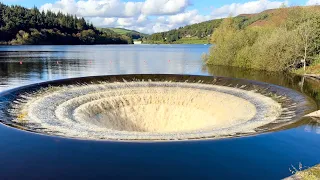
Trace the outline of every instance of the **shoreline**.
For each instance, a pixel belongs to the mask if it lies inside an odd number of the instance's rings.
[[[319,80],[320,82],[320,74],[304,74],[306,75],[302,75],[308,78],[313,78],[311,79]]]
[[[0,42],[0,46],[75,46],[90,45],[135,45],[133,44],[128,44],[124,43],[124,44],[119,43],[111,44],[1,44]]]
[[[285,180],[311,180],[320,178],[320,164],[319,164],[315,166],[305,170],[301,171],[299,171],[295,172],[295,174],[289,177],[282,179]]]

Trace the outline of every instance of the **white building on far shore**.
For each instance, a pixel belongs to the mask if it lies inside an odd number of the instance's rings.
[[[142,41],[134,41],[134,44],[142,44]]]

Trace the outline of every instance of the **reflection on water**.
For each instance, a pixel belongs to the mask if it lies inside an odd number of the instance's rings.
[[[306,127],[305,126],[305,131],[308,132],[314,132],[318,134],[320,134],[320,123],[319,119],[314,119],[313,121],[309,121]]]
[[[117,46],[28,46],[16,46],[12,47],[4,46],[0,47],[0,91],[11,87],[23,84],[28,84],[33,82],[72,77],[100,75],[119,74],[145,74],[149,73],[180,74],[202,74],[201,69],[201,54],[208,51],[208,46],[200,45],[182,45],[176,46],[170,45],[151,45],[129,46],[122,46]]]
[[[248,79],[266,82],[291,88],[306,94],[317,102],[318,110],[320,107],[320,84],[318,81],[288,74],[272,72],[265,72],[241,69],[232,67],[224,67],[218,66],[208,67],[204,67],[201,58],[202,54],[208,52],[209,46],[201,45],[127,45],[98,46],[0,46],[0,91],[22,85],[43,81],[65,78],[85,76],[107,75],[114,74],[174,74],[213,75]]]
[[[319,80],[312,79],[285,73],[276,72],[256,71],[232,67],[210,66],[206,66],[208,67],[203,67],[203,71],[207,71],[209,74],[213,75],[231,77],[261,81],[282,86],[297,90],[298,91],[307,95],[313,99],[316,103],[319,110],[320,108],[320,84]],[[308,132],[314,132],[320,135],[320,125],[319,120],[310,119],[304,122],[305,126],[305,130]]]
[[[319,110],[320,106],[320,85],[319,81],[290,74],[278,72],[255,71],[251,70],[243,69],[232,67],[210,66],[206,67],[203,67],[203,71],[207,71],[208,73],[212,75],[232,77],[236,78],[247,79],[265,82],[294,89],[300,92],[304,93],[313,98],[316,102]]]
[[[313,166],[320,162],[319,155],[320,146],[319,139],[319,121],[312,121],[306,119],[288,130],[253,137],[234,139],[223,141],[210,141],[189,143],[167,144],[120,144],[93,142],[82,142],[27,134],[0,126],[0,154],[1,162],[7,166],[1,166],[1,177],[15,177],[17,171],[24,171],[23,175],[32,179],[36,177],[49,177],[46,179],[56,179],[61,169],[68,169],[67,173],[72,177],[76,174],[85,179],[91,178],[93,173],[98,175],[102,172],[118,179],[126,174],[138,179],[137,175],[142,174],[151,177],[159,177],[159,172],[166,177],[179,177],[183,174],[183,178],[222,179],[237,179],[281,179],[290,175],[288,169],[291,164],[296,164],[300,162],[307,166]],[[286,74],[251,71],[233,68],[216,67],[202,68],[201,54],[208,52],[209,46],[199,45],[133,45],[123,46],[118,46],[0,46],[0,91],[17,86],[48,80],[72,77],[97,75],[143,73],[164,73],[205,75],[209,74],[223,76],[251,79],[289,87],[306,94],[317,102],[319,109],[320,105],[320,82]],[[240,173],[232,173],[236,168]],[[129,148],[131,153],[127,154]]]

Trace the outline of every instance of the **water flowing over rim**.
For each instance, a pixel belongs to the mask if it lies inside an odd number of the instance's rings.
[[[224,77],[206,76],[184,75],[152,74],[145,74],[141,75],[121,75],[99,76],[65,79],[45,82],[24,86],[0,93],[0,113],[1,117],[0,121],[4,124],[20,129],[47,135],[56,135],[64,137],[70,137],[66,135],[43,131],[42,129],[33,129],[18,123],[14,122],[14,118],[8,109],[20,94],[31,93],[37,91],[42,88],[47,88],[51,86],[60,86],[77,85],[79,86],[88,85],[100,82],[106,82],[110,83],[117,82],[146,82],[150,81],[155,82],[166,82],[187,83],[188,86],[192,84],[208,85],[212,84],[223,87],[237,89],[241,91],[254,91],[258,94],[268,97],[272,97],[272,99],[281,104],[284,109],[276,120],[265,125],[254,128],[252,131],[242,132],[236,132],[229,134],[217,135],[213,135],[207,132],[194,136],[179,136],[170,138],[157,136],[152,138],[133,136],[129,138],[114,137],[109,139],[102,138],[102,140],[148,140],[154,141],[162,140],[166,141],[175,140],[206,139],[217,139],[253,135],[261,133],[273,131],[280,128],[284,128],[289,125],[301,120],[303,116],[315,110],[314,102],[306,96],[293,90],[283,87],[266,83],[248,80]],[[289,112],[294,112],[295,116],[288,116]],[[71,138],[88,139],[83,137],[77,137],[71,136]],[[96,138],[92,138],[95,140],[100,140]]]

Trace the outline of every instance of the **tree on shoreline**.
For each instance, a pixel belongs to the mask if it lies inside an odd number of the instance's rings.
[[[317,8],[313,9],[308,7],[303,8],[297,7],[293,8],[278,9],[278,11],[284,11],[286,14],[286,20],[278,26],[265,25],[261,26],[253,26],[242,28],[236,28],[241,26],[240,21],[234,21],[234,18],[229,18],[225,19],[212,35],[212,41],[210,41],[216,45],[211,48],[209,55],[205,56],[205,63],[213,65],[222,65],[273,71],[287,71],[303,67],[305,72],[307,66],[312,63],[319,54],[320,50],[320,12]]]
[[[314,24],[311,20],[307,20],[307,21],[300,25],[297,31],[303,43],[304,49],[303,58],[302,62],[303,62],[304,73],[306,70],[306,66],[308,54],[307,54],[310,47],[311,45],[312,47],[312,42],[316,35],[316,30]]]

